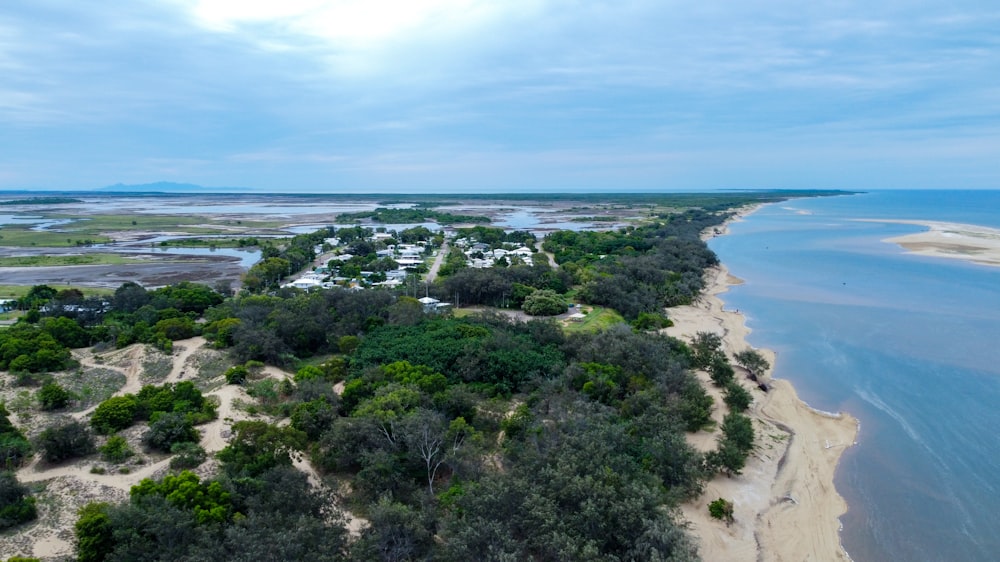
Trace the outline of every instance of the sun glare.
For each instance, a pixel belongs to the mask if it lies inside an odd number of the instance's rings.
[[[431,26],[450,26],[470,19],[475,20],[490,10],[489,4],[478,0],[284,0],[277,2],[270,0],[197,0],[191,7],[193,13],[203,25],[217,30],[236,31],[241,25],[266,23],[279,25],[292,32],[321,38],[336,43],[346,42],[357,43],[376,42],[389,39],[413,29]]]

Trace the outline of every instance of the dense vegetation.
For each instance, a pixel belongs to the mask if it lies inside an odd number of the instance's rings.
[[[690,301],[701,291],[703,269],[717,262],[697,234],[726,219],[725,205],[663,215],[651,224],[608,232],[552,233],[543,244],[559,264],[455,270],[426,290],[445,299],[545,314],[563,311],[572,299],[613,308],[633,322],[597,331],[571,332],[552,320],[515,321],[496,312],[461,317],[427,312],[418,300],[388,291],[303,291],[276,288],[283,277],[310,264],[316,246],[334,234],[362,254],[371,231],[360,227],[324,230],[269,246],[261,263],[249,272],[247,291],[237,295],[188,282],[152,291],[127,283],[106,300],[39,287],[24,298],[25,317],[0,335],[0,360],[14,372],[41,373],[69,366],[69,349],[98,343],[120,346],[143,341],[169,350],[171,341],[201,334],[232,359],[226,382],[243,385],[254,402],[243,407],[260,418],[233,423],[230,444],[217,455],[219,473],[205,477],[182,471],[205,460],[194,425],[215,417],[214,407],[191,382],[153,386],[102,401],[84,423],[59,419],[34,439],[34,447],[48,463],[98,452],[106,462],[122,462],[135,452],[118,432],[142,420],[150,424],[141,438],[146,449],[175,455],[170,476],[140,482],[123,505],[91,504],[82,509],[75,527],[78,560],[694,560],[698,553],[673,510],[679,502],[700,495],[705,480],[718,472],[738,474],[754,444],[754,427],[743,413],[753,396],[735,382],[735,372],[712,334],[700,334],[690,346],[654,331],[670,323],[662,307]],[[727,410],[716,450],[703,455],[687,444],[685,433],[710,428],[713,402],[691,371],[705,369],[724,391]],[[32,447],[0,410],[0,456],[9,470],[21,465]],[[477,226],[459,234],[492,246],[536,243],[530,235]],[[73,399],[62,387],[42,378],[36,397],[41,407],[57,411]],[[342,508],[369,521],[358,537],[348,538]],[[748,351],[737,356],[751,374],[768,368],[763,358]],[[324,486],[314,487],[296,464],[305,459],[318,471]],[[281,380],[262,374],[264,363],[287,368],[295,376]],[[413,229],[397,235],[427,242],[433,233]],[[110,436],[97,448],[91,430]]]
[[[644,313],[655,313],[666,307],[689,303],[703,288],[703,271],[717,262],[717,258],[700,238],[700,232],[722,222],[729,214],[692,209],[679,214],[666,215],[663,219],[648,225],[605,232],[583,231],[558,231],[546,237],[542,248],[554,254],[557,263],[565,270],[574,275],[581,288],[578,296],[583,302],[612,307],[630,321]]]

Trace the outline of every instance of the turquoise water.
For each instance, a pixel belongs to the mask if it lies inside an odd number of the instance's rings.
[[[732,234],[709,242],[733,274],[747,282],[722,295],[728,306],[747,314],[751,344],[777,350],[776,376],[792,380],[803,399],[820,410],[848,410],[862,421],[859,443],[845,454],[835,483],[851,508],[843,518],[843,545],[856,561],[906,560],[910,561],[997,560],[1000,555],[1000,519],[994,509],[1000,500],[1000,287],[1000,269],[956,260],[909,255],[882,238],[925,230],[918,226],[850,221],[855,218],[932,220],[967,223],[1000,228],[1000,192],[889,191],[830,198],[802,199],[767,206],[731,227]]]

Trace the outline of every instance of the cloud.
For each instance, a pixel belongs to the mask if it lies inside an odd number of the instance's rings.
[[[290,0],[139,0],[122,4],[42,0],[12,5],[0,15],[0,125],[12,134],[0,137],[0,168],[18,170],[0,177],[0,187],[60,186],[85,179],[88,185],[168,179],[222,185],[321,187],[333,184],[360,187],[506,186],[717,187],[732,185],[858,184],[864,173],[878,173],[899,185],[930,178],[944,185],[949,173],[980,185],[1000,182],[1000,172],[981,154],[1000,130],[1000,43],[995,34],[1000,12],[972,1],[957,0],[948,6],[922,1],[792,3],[778,0],[741,4],[717,1],[476,0],[348,1]],[[921,156],[922,177],[911,174],[907,148]]]

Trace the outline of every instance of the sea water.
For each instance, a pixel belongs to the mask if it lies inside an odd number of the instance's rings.
[[[947,221],[1000,228],[1000,191],[878,191],[863,194],[793,200],[765,206],[731,228],[731,235],[713,239],[709,244],[732,274],[746,281],[722,296],[728,308],[743,311],[752,330],[750,344],[778,351],[775,376],[790,380],[807,403],[821,410],[850,412],[861,421],[858,445],[848,449],[837,472],[836,487],[849,503],[840,538],[855,561],[983,561],[1000,559],[1000,378],[1000,268],[968,263],[963,260],[916,256],[882,239],[924,230],[921,226],[851,220],[861,218]]]

